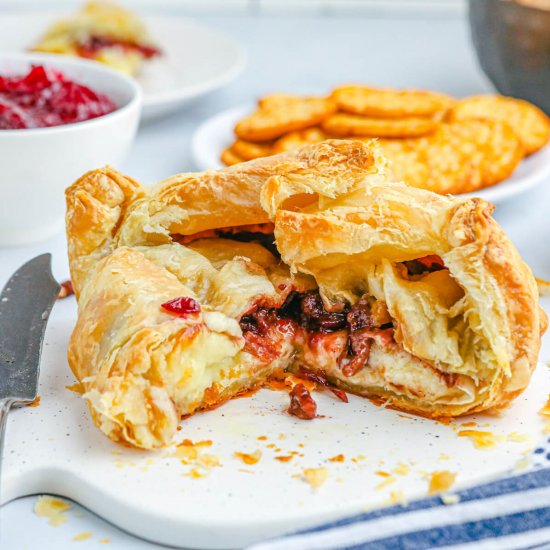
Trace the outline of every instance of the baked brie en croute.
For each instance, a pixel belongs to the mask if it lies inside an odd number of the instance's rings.
[[[126,74],[134,75],[138,73],[143,62],[160,55],[160,51],[151,39],[142,20],[132,12],[106,0],[91,0],[78,13],[53,23],[36,44],[32,47],[33,51],[68,55],[92,59],[103,63]]]
[[[479,199],[459,199],[388,181],[384,162],[374,143],[331,140],[294,152],[244,163],[220,171],[177,175],[149,189],[107,167],[86,174],[67,190],[67,226],[71,274],[78,300],[78,319],[68,351],[70,366],[82,385],[95,422],[110,438],[147,449],[169,444],[182,417],[217,406],[238,394],[262,386],[271,377],[303,369],[325,376],[336,387],[361,395],[380,398],[395,407],[435,418],[461,415],[507,404],[526,387],[536,363],[546,316],[539,307],[535,277],[491,216],[492,206]]]

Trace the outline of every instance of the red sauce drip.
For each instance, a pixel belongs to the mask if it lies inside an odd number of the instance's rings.
[[[319,372],[315,372],[301,368],[300,368],[296,374],[297,377],[314,382],[320,386],[330,391],[339,399],[344,402],[348,403],[348,398],[346,392],[337,388],[332,387],[329,382],[324,373]]]
[[[288,409],[289,414],[305,420],[310,420],[316,417],[317,406],[309,391],[307,389],[304,384],[295,384],[290,393],[290,405]]]
[[[161,307],[166,311],[172,314],[176,315],[180,317],[185,317],[191,314],[198,314],[201,310],[200,306],[198,302],[192,298],[188,297],[178,297],[162,304],[161,303]]]
[[[23,129],[56,126],[89,120],[113,112],[117,106],[105,95],[97,93],[85,86],[70,80],[61,73],[41,66],[33,66],[27,74],[22,76],[0,76],[0,129]]]

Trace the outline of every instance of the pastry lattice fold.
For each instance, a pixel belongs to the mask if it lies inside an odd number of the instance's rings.
[[[147,449],[169,443],[182,417],[218,405],[240,393],[261,386],[271,377],[303,367],[324,374],[334,385],[357,394],[382,398],[396,407],[432,417],[453,416],[505,405],[525,388],[535,366],[546,317],[538,305],[537,285],[528,267],[491,216],[492,207],[482,200],[447,197],[387,180],[384,160],[373,143],[333,140],[281,155],[260,159],[215,172],[177,175],[148,189],[109,168],[89,172],[67,190],[67,226],[71,272],[80,314],[69,346],[69,363],[83,386],[94,420],[109,437]],[[177,297],[191,298],[201,311],[174,315],[161,306]]]

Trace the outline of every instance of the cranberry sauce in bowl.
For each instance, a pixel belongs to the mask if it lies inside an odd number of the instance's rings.
[[[116,108],[115,103],[106,95],[98,92],[68,77],[61,71],[41,65],[33,65],[26,73],[19,75],[10,75],[0,74],[0,130],[26,129],[58,126],[92,119],[113,112]]]
[[[65,209],[64,190],[85,172],[105,165],[120,166],[132,145],[140,118],[142,97],[141,89],[134,80],[99,63],[83,59],[51,54],[19,53],[1,52],[0,57],[0,164],[2,168],[2,179],[0,183],[0,246],[25,244],[49,238],[62,231],[64,225]]]

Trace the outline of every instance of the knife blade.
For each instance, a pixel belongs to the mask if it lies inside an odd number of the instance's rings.
[[[33,401],[37,397],[40,357],[46,324],[60,288],[51,273],[51,254],[43,254],[29,261],[16,271],[9,280],[0,295],[0,401],[23,402]]]

